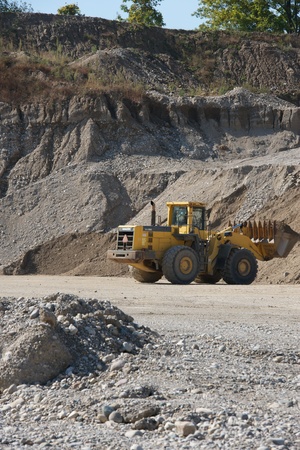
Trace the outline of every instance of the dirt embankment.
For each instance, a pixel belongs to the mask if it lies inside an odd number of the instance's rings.
[[[29,251],[20,259],[3,269],[4,275],[20,275],[31,274],[36,275],[40,274],[53,275],[71,275],[82,276],[86,275],[93,276],[124,276],[129,271],[126,266],[115,264],[106,260],[106,251],[110,248],[114,248],[115,244],[115,235],[112,233],[104,235],[99,233],[88,232],[83,234],[74,233],[57,238],[40,245]]]
[[[61,102],[36,97],[25,102],[7,101],[0,104],[0,266],[8,273],[26,273],[118,275],[127,273],[127,268],[108,264],[105,256],[107,248],[112,244],[111,230],[123,223],[149,223],[149,201],[155,200],[160,215],[165,218],[165,201],[196,200],[206,202],[213,229],[220,229],[231,220],[243,221],[254,218],[283,220],[296,231],[300,231],[299,199],[300,173],[300,109],[296,104],[300,76],[299,39],[294,36],[246,35],[219,32],[215,33],[135,27],[122,23],[93,18],[32,15],[1,14],[0,23],[4,45],[15,45],[15,51],[6,51],[2,56],[7,81],[11,65],[27,74],[27,82],[42,79],[56,85],[43,65],[28,71],[29,64],[45,51],[67,56],[68,71],[74,69],[84,86],[85,74],[92,73],[102,86],[99,91],[73,91],[75,80],[70,81],[68,92]],[[285,261],[276,260],[262,266],[260,282],[291,283],[299,279],[297,246]],[[132,86],[142,85],[138,95],[132,95]],[[121,76],[123,89],[114,89]],[[109,80],[104,89],[101,80]],[[241,87],[246,84],[251,90]]]

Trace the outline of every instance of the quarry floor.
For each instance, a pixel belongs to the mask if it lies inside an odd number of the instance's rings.
[[[200,324],[202,320],[241,323],[250,323],[257,324],[261,323],[296,324],[300,322],[300,285],[264,285],[232,286],[224,284],[210,285],[191,284],[187,286],[173,285],[163,280],[154,284],[147,284],[139,283],[130,278],[99,277],[35,276],[0,276],[0,297],[42,297],[56,292],[73,294],[85,298],[96,298],[109,300],[113,304],[132,316],[142,325],[157,329],[163,328],[173,332],[189,326]]]

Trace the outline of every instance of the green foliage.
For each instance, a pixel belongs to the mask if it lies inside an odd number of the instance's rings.
[[[300,29],[300,0],[282,0],[278,1],[270,0],[203,0],[199,2],[199,7],[194,15],[202,19],[206,19],[206,22],[199,27],[201,30],[214,29],[235,31],[255,31],[266,32],[289,33],[299,33]]]
[[[69,16],[81,15],[81,13],[80,9],[77,4],[68,4],[58,9],[57,12],[60,15],[71,15]]]
[[[0,13],[3,12],[19,12],[24,13],[29,12],[33,12],[31,5],[26,3],[26,2],[21,1],[9,0],[0,0]]]
[[[125,20],[130,23],[148,26],[154,26],[161,27],[165,25],[162,14],[155,8],[160,4],[161,0],[123,0],[123,5],[121,5],[121,10],[128,14],[128,18]],[[127,3],[129,1],[131,1],[131,4],[128,8]]]

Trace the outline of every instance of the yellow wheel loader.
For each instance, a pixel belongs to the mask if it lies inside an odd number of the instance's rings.
[[[115,250],[108,250],[107,259],[132,266],[132,275],[138,282],[154,283],[164,276],[171,284],[208,283],[216,283],[222,279],[228,284],[250,284],[255,280],[257,273],[257,260],[267,261],[277,257],[285,258],[299,239],[300,235],[292,230],[289,226],[281,222],[245,222],[235,225],[230,224],[227,228],[221,231],[211,231],[207,228],[205,203],[196,202],[167,202],[168,213],[165,225],[156,222],[155,205],[152,201],[151,225],[127,225],[118,227],[117,236],[117,245]]]

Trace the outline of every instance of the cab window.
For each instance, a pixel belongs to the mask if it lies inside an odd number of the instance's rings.
[[[193,224],[192,222],[193,227],[197,227],[198,229],[202,230],[205,228],[204,223],[204,209],[195,207],[194,209],[193,207]]]
[[[175,206],[174,206],[172,218],[172,225],[180,226],[188,224],[187,223],[187,207]]]

